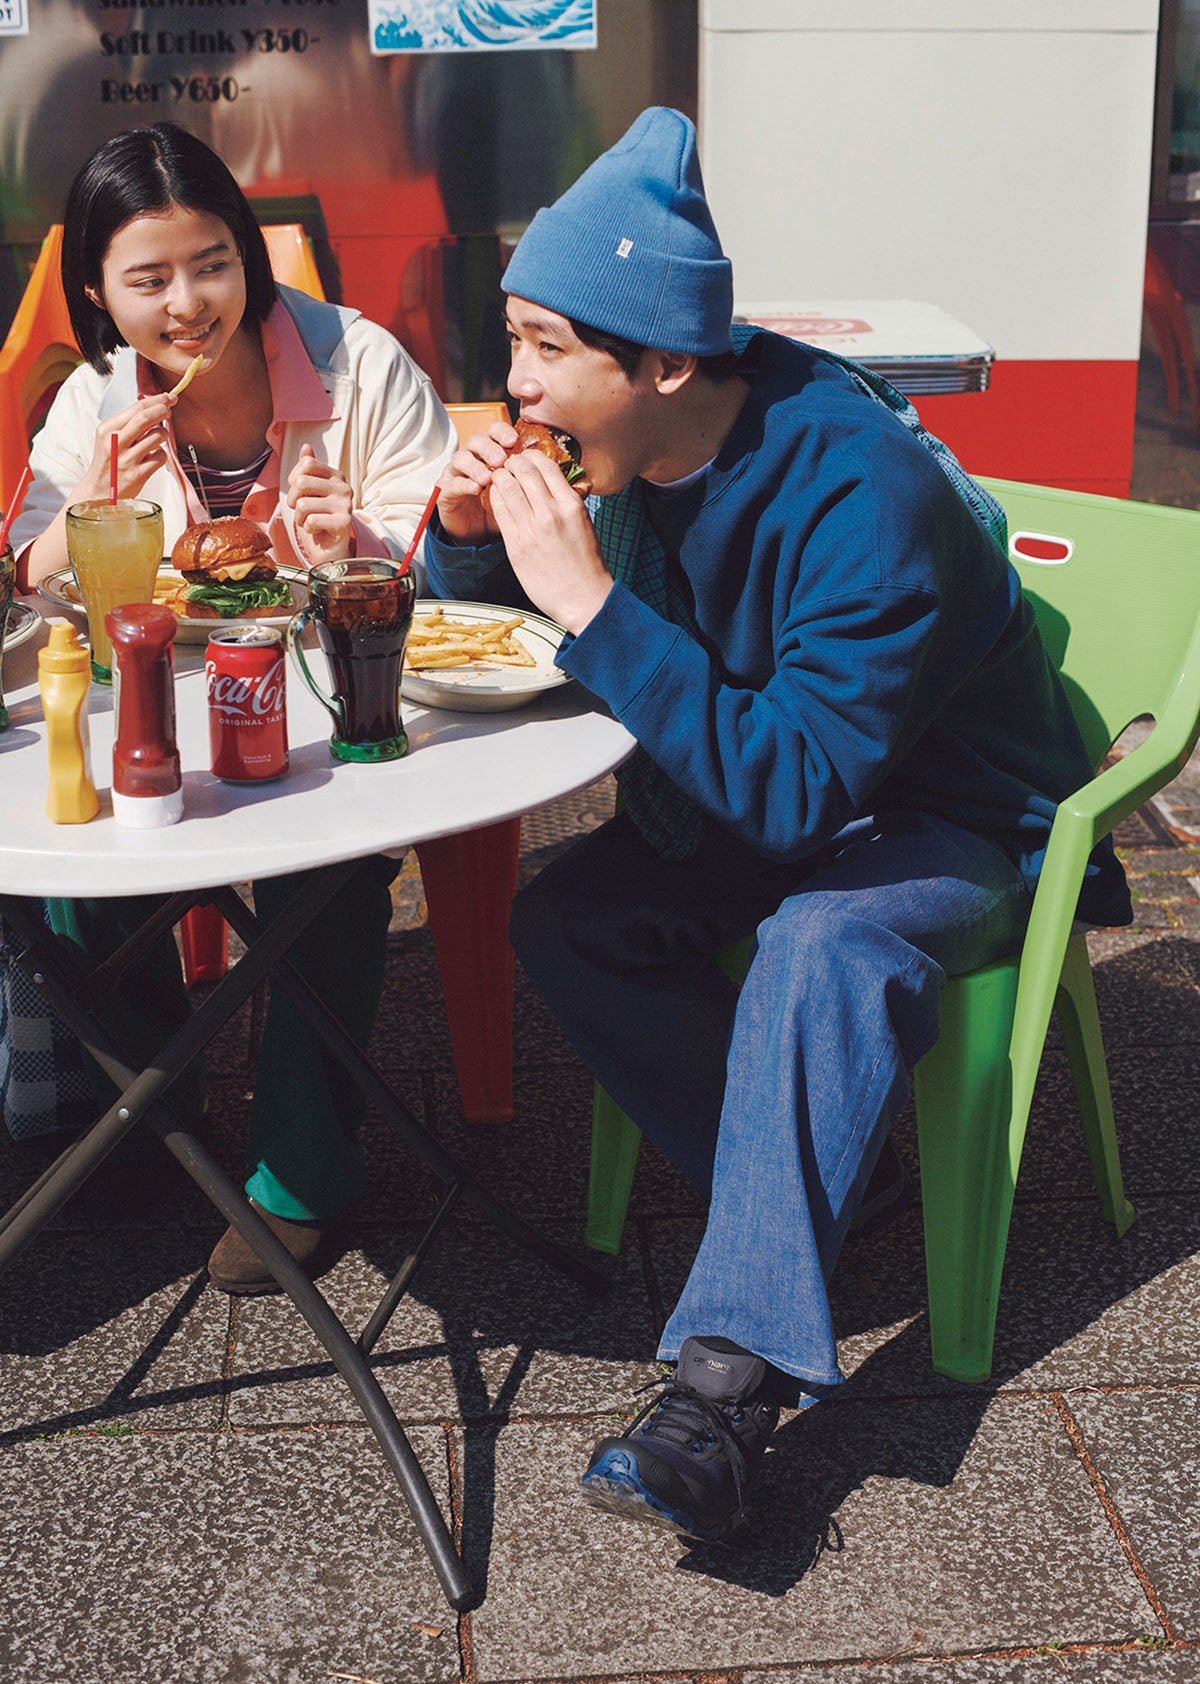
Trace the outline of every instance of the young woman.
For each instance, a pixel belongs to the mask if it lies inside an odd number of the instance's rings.
[[[75,501],[109,494],[111,436],[116,434],[118,495],[149,498],[163,508],[166,549],[189,524],[227,513],[244,514],[268,531],[277,561],[305,565],[350,555],[401,556],[455,441],[454,427],[426,377],[390,335],[358,314],[276,285],[254,214],[228,168],[205,144],[167,123],[116,135],[96,152],[71,185],[64,221],[63,283],[84,364],[66,380],[33,447],[34,478],[12,537],[23,586],[67,565],[64,510]],[[298,1260],[316,1266],[326,1225],[360,1193],[361,1161],[352,1137],[362,1105],[282,993],[271,997],[251,1114],[247,1192]],[[311,927],[297,952],[306,969],[338,1016],[366,1040],[379,1002],[394,861],[370,860]],[[167,940],[143,967],[114,1006],[125,1040],[148,1053],[188,1009],[173,943]],[[92,961],[111,951],[146,912],[141,901],[51,901],[50,922]],[[275,1290],[261,1265],[231,1228],[209,1259],[213,1284],[237,1294]],[[269,919],[301,880],[281,877],[255,886],[258,914]],[[170,391],[198,355],[201,368],[177,398]]]

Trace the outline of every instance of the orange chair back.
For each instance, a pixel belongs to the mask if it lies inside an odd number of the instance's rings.
[[[460,446],[465,444],[468,438],[474,434],[486,430],[493,420],[509,420],[509,412],[506,404],[500,401],[484,402],[450,403],[446,408],[457,429]]]
[[[324,300],[325,294],[310,241],[301,224],[266,224],[262,229],[273,274],[277,281],[296,288],[319,300]]]
[[[60,277],[62,226],[53,224],[44,240],[41,251],[0,353],[0,503],[7,510],[28,457],[29,439],[63,380],[82,360],[73,335]]]

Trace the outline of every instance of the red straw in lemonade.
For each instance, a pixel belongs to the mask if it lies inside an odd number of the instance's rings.
[[[118,434],[113,433],[110,438],[110,474],[109,497],[110,504],[115,504],[117,500],[118,480]]]
[[[10,528],[21,508],[24,496],[32,477],[32,466],[28,461],[24,468],[8,510],[0,524],[0,554],[5,550]]]
[[[415,553],[440,495],[440,487],[435,487],[429,498],[400,566],[400,573],[408,572]]]

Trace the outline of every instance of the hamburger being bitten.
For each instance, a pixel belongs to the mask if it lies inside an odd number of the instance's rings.
[[[569,485],[585,497],[590,494],[591,484],[580,462],[581,449],[577,441],[568,433],[540,422],[520,418],[514,423],[518,436],[517,441],[508,454],[513,455],[532,449],[538,450],[560,465]],[[485,487],[480,495],[483,508],[490,515],[490,488]]]
[[[291,594],[287,581],[279,576],[266,532],[255,523],[241,516],[228,516],[186,528],[174,545],[170,562],[188,583],[184,596],[186,618],[229,619],[278,614],[291,610]]]

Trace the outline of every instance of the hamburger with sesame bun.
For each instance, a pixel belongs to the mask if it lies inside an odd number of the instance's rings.
[[[240,516],[229,516],[188,527],[174,544],[170,562],[189,584],[184,596],[186,617],[201,619],[232,619],[279,614],[291,609],[291,594],[287,581],[279,576],[266,532],[254,522]]]
[[[511,456],[531,449],[540,451],[561,467],[569,485],[585,497],[590,494],[591,484],[581,464],[581,447],[571,434],[540,422],[519,418],[514,424],[518,436],[517,441],[508,453]],[[490,488],[485,487],[480,495],[483,508],[490,515]]]

